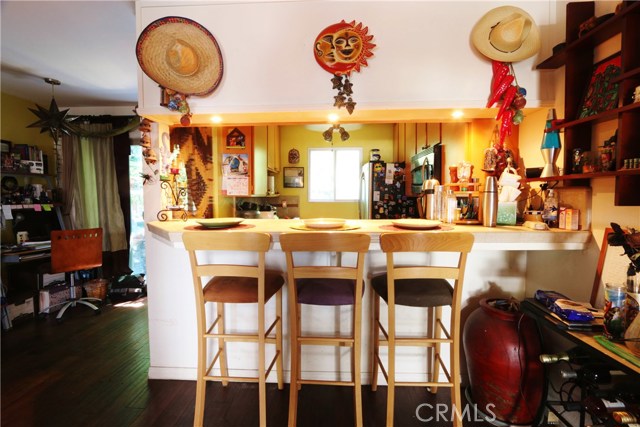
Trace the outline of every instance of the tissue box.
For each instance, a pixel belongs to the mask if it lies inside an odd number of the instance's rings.
[[[498,225],[516,225],[517,209],[517,202],[513,201],[513,202],[498,202],[497,221]]]

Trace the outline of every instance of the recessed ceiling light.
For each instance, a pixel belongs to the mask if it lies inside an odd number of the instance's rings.
[[[452,118],[458,119],[464,116],[464,112],[461,110],[453,110],[451,114]]]
[[[329,123],[337,123],[339,119],[339,118],[338,114],[332,113],[331,112],[328,116],[328,119]]]
[[[222,117],[215,115],[216,116],[211,116],[210,120],[212,120],[210,121],[217,124],[222,122]]]

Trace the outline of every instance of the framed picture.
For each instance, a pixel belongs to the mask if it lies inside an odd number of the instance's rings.
[[[580,107],[578,118],[585,118],[618,107],[619,94],[618,92],[619,82],[614,81],[621,73],[621,55],[617,53],[598,63],[594,66],[591,77]]]
[[[284,184],[283,182],[285,188],[304,188],[304,167],[284,167],[283,170]]]
[[[235,128],[230,131],[226,137],[226,148],[238,148],[243,149],[246,143],[245,136],[238,128]]]
[[[12,145],[10,141],[6,140],[1,140],[0,145],[0,152],[5,153],[10,153],[11,151]]]

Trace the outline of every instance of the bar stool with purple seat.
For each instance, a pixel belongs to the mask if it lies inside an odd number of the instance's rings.
[[[288,289],[291,349],[291,371],[289,413],[288,426],[297,426],[297,409],[299,388],[303,384],[354,386],[354,404],[355,424],[362,427],[361,373],[361,323],[364,259],[370,245],[370,236],[366,234],[337,231],[331,232],[286,233],[280,235],[280,244],[286,255]],[[301,373],[301,357],[303,345],[351,347],[351,380],[333,380],[303,379]],[[349,335],[339,334],[311,334],[301,330],[303,306],[343,306],[352,305],[352,327]],[[332,265],[319,265],[318,261],[307,253],[335,253],[339,261]],[[355,263],[344,266],[342,256],[346,253],[356,253]]]

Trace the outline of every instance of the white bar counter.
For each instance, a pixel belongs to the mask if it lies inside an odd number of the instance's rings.
[[[196,379],[197,348],[193,288],[188,257],[182,243],[182,232],[200,228],[195,220],[156,222],[147,223],[148,232],[146,240],[150,358],[149,379]],[[512,297],[522,300],[525,296],[526,281],[532,278],[526,257],[531,251],[553,251],[563,255],[561,259],[566,260],[566,254],[577,260],[591,242],[591,231],[533,230],[518,226],[500,226],[491,228],[467,225],[446,225],[441,232],[462,231],[474,233],[475,243],[468,259],[463,294],[462,323],[483,297]],[[321,379],[344,378],[349,372],[349,350],[317,347],[303,353],[303,376]],[[272,234],[273,246],[267,255],[268,268],[286,271],[285,255],[280,250],[278,236],[284,232],[300,232],[291,226],[303,225],[301,220],[247,220],[239,226],[229,229],[203,230],[199,232],[223,236],[227,231],[267,232]],[[378,244],[380,233],[393,230],[391,220],[348,220],[348,224],[360,227],[350,231],[334,231],[339,233],[360,232],[369,233],[373,241],[367,258],[365,276],[384,271],[385,259]],[[350,307],[309,307],[303,329],[322,332],[323,327],[332,328],[334,320],[339,319],[340,329],[349,330]],[[254,345],[235,343],[230,366],[231,374],[252,375],[257,369]],[[426,364],[421,350],[406,348],[397,378],[414,378],[426,375]],[[363,308],[363,353],[362,357],[363,383],[369,381],[370,294],[366,281]],[[246,304],[230,310],[228,324],[238,330],[251,330],[255,328],[255,305]],[[398,312],[399,328],[416,332],[421,330],[426,321],[423,315],[411,308]],[[288,320],[286,313],[286,293],[285,289],[284,340],[285,379],[289,377]],[[566,277],[557,280],[571,280],[571,273],[566,268],[559,272]],[[234,258],[238,254],[227,254]]]

